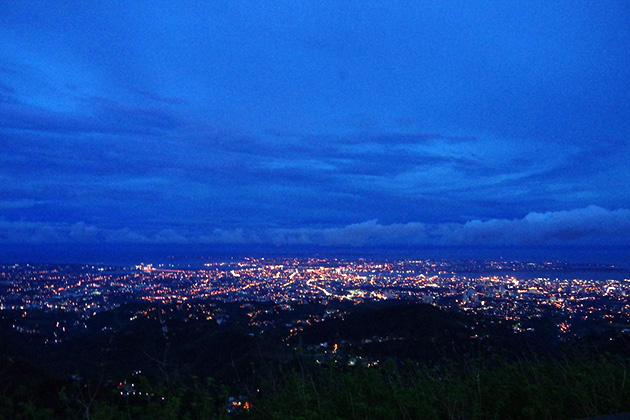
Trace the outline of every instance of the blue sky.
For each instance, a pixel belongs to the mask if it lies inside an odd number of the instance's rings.
[[[17,1],[0,3],[0,240],[4,243],[226,243],[368,245],[511,245],[630,244],[630,44],[630,3],[625,1],[333,2],[260,1],[254,2],[113,2]]]

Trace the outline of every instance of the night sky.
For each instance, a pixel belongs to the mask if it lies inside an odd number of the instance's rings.
[[[628,1],[538,1],[449,2],[347,1],[78,2],[21,0],[0,2],[0,244],[101,244],[166,243],[389,246],[444,245],[548,246],[630,245],[630,5]]]

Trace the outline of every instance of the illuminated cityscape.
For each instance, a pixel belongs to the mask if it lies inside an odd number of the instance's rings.
[[[238,303],[248,305],[249,324],[257,332],[276,326],[273,320],[266,319],[258,304],[271,304],[283,309],[314,303],[335,308],[319,315],[312,315],[310,320],[294,320],[289,329],[294,334],[300,329],[299,322],[317,322],[339,312],[337,303],[358,304],[371,301],[399,300],[430,304],[446,310],[467,312],[494,318],[512,325],[515,332],[525,331],[524,321],[552,314],[556,316],[558,333],[571,335],[574,325],[603,324],[626,332],[630,321],[630,274],[614,266],[569,264],[556,262],[530,263],[503,261],[398,260],[378,261],[365,259],[349,260],[330,258],[246,258],[241,260],[208,262],[197,268],[178,268],[171,265],[142,263],[129,268],[85,265],[17,264],[0,266],[0,314],[15,316],[14,329],[24,333],[36,333],[40,327],[29,319],[40,312],[60,315],[49,338],[55,341],[62,340],[65,333],[84,328],[91,317],[133,302],[187,307],[190,317],[222,322],[222,305]],[[149,314],[145,311],[140,311],[133,319]]]

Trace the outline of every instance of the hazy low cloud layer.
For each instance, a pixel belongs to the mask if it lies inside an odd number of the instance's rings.
[[[523,246],[572,245],[630,245],[630,209],[609,210],[596,206],[590,206],[585,208],[563,211],[540,213],[530,213],[519,219],[472,220],[465,223],[428,223],[416,222],[400,224],[381,224],[376,219],[341,227],[327,228],[270,229],[254,230],[236,229],[232,230],[216,229],[207,234],[196,235],[165,228],[155,232],[140,232],[127,229],[104,229],[81,222],[73,224],[51,224],[27,222],[0,222],[0,241],[7,243],[150,243],[173,244],[177,243],[290,245],[297,244],[335,246],[407,246],[411,245],[464,246],[489,246],[500,245]]]

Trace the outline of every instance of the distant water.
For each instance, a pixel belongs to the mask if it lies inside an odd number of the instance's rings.
[[[630,279],[630,269],[621,269],[612,271],[590,270],[544,271],[512,271],[490,272],[457,272],[457,275],[470,278],[478,278],[481,276],[493,275],[502,276],[508,276],[524,280],[528,279],[545,278],[561,280],[570,280],[574,279],[587,280],[621,280]],[[447,277],[451,274],[443,274],[439,277]]]
[[[0,248],[0,263],[23,262],[80,263],[122,265],[132,265],[140,262],[200,266],[205,262],[211,261],[237,259],[245,257],[308,257],[315,256],[350,259],[362,258],[385,259],[400,259],[404,258],[419,259],[494,260],[527,261],[535,262],[548,261],[558,261],[576,263],[612,264],[625,268],[630,268],[630,247],[620,248],[466,248],[440,247],[390,248],[323,247],[303,246],[221,246],[181,244],[161,245],[151,245],[71,244],[62,245],[2,244]]]

